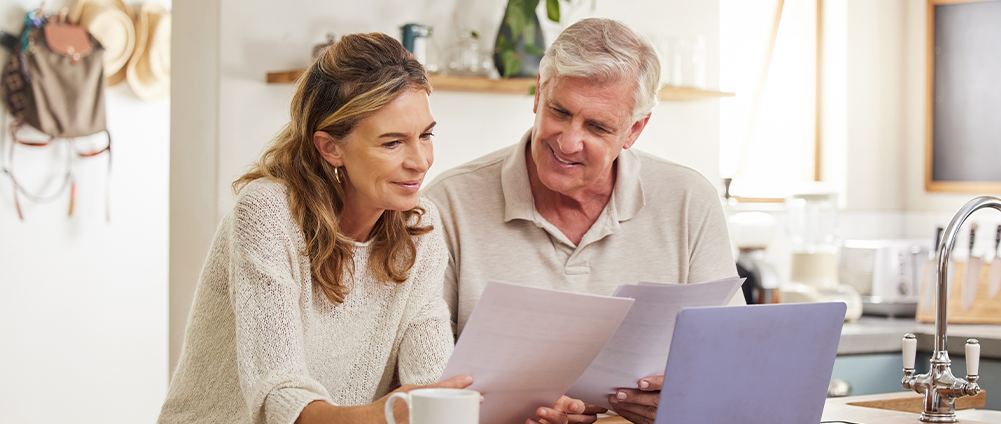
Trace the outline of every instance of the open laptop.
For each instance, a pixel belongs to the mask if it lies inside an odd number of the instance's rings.
[[[817,303],[692,308],[681,310],[677,319],[665,372],[664,383],[655,424],[685,423],[722,424],[726,423],[811,424],[820,423],[847,305],[841,302]]]

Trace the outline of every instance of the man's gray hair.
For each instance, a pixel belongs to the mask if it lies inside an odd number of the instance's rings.
[[[580,77],[599,83],[613,83],[621,81],[636,81],[632,119],[636,120],[650,113],[657,102],[661,69],[657,53],[651,42],[622,23],[615,20],[600,18],[588,18],[577,22],[565,29],[548,48],[540,63],[540,89],[554,77]]]

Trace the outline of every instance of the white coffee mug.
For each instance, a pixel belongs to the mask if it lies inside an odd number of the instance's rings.
[[[409,409],[409,416],[410,424],[478,424],[480,399],[480,395],[478,391],[463,389],[437,388],[414,389],[407,393],[395,393],[389,397],[385,405],[385,414],[388,424],[396,424],[393,413],[393,405],[398,398],[407,402]]]

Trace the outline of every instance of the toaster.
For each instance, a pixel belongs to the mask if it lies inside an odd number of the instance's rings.
[[[924,270],[932,240],[885,239],[883,240],[846,240],[842,246],[838,265],[839,281],[856,289],[863,298],[863,313],[881,315],[913,315],[919,299]]]

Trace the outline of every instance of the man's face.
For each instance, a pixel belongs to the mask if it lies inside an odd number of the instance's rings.
[[[626,80],[608,84],[596,84],[583,78],[571,77],[554,77],[536,92],[534,110],[536,117],[532,134],[530,152],[540,180],[549,189],[564,195],[575,198],[589,190],[600,190],[604,187],[610,187],[613,163],[621,151],[634,143],[648,120],[648,116],[636,121],[632,119],[634,82]]]

